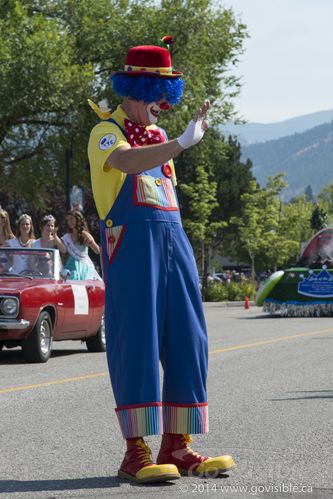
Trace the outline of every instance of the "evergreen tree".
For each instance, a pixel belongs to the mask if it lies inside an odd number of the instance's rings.
[[[315,198],[313,193],[312,186],[310,184],[306,187],[305,192],[305,196],[307,201],[314,202],[315,200]]]
[[[317,232],[328,226],[328,218],[327,213],[318,205],[320,204],[315,204],[315,205],[312,212],[311,219],[311,226],[313,230]]]
[[[194,148],[190,148],[177,158],[176,163],[179,188],[178,192],[184,224],[192,243],[200,271],[203,277],[203,295],[205,294],[206,278],[209,263],[213,260],[215,255],[225,255],[230,251],[229,247],[234,240],[235,229],[229,226],[229,221],[231,216],[240,214],[240,196],[250,190],[250,184],[253,179],[250,162],[242,163],[240,159],[240,146],[231,136],[226,143],[224,137],[216,128],[210,128],[205,135],[205,139]]]

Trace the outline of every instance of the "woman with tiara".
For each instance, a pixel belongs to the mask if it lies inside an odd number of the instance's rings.
[[[81,212],[77,210],[70,210],[66,216],[68,231],[61,239],[66,248],[68,255],[67,259],[64,265],[65,268],[70,271],[70,279],[79,280],[95,279],[102,280],[96,270],[92,261],[89,256],[88,252],[89,248],[96,254],[100,253],[99,245],[95,241],[88,229],[87,224]]]
[[[50,214],[43,217],[40,224],[41,237],[33,242],[32,247],[35,248],[48,248],[57,249],[63,254],[67,253],[66,247],[57,234],[58,228],[55,217]]]
[[[34,229],[32,219],[28,214],[22,214],[19,218],[17,222],[16,233],[16,237],[7,240],[5,244],[9,247],[14,248],[31,248],[33,243],[35,239]],[[11,269],[12,273],[18,274],[23,272],[29,268],[30,258],[27,254],[21,255],[15,255],[13,258],[13,264]]]

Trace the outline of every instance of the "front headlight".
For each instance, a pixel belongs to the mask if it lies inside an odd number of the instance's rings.
[[[1,310],[3,314],[9,316],[13,316],[17,315],[18,311],[18,302],[16,299],[12,298],[4,298],[1,303]]]

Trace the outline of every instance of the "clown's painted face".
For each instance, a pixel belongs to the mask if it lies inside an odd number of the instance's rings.
[[[148,126],[156,123],[161,112],[167,110],[171,107],[165,98],[164,98],[157,102],[153,102],[148,104],[142,101],[129,100],[130,105],[130,109],[131,119],[140,124],[144,126]]]
[[[164,111],[169,110],[170,106],[166,100],[162,98],[162,100],[148,104],[146,110],[147,108],[147,113],[150,124],[155,124],[158,120],[159,115],[162,110]]]

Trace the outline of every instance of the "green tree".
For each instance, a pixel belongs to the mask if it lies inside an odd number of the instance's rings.
[[[266,255],[270,255],[270,260],[275,268],[278,253],[273,246],[277,244],[278,238],[278,230],[281,214],[281,202],[279,196],[282,189],[287,185],[283,179],[283,174],[278,174],[274,177],[269,177],[266,188],[261,189],[255,181],[250,182],[251,191],[241,196],[242,208],[242,215],[239,217],[231,217],[231,223],[235,224],[238,229],[239,239],[240,243],[248,254],[251,263],[252,275],[252,279],[255,279],[256,264],[257,258]]]
[[[312,186],[310,184],[306,187],[305,192],[305,196],[308,201],[313,202],[315,201],[315,198],[313,193]]]
[[[172,64],[184,72],[186,85],[183,103],[163,120],[171,137],[181,131],[203,98],[210,97],[213,103],[211,116],[214,123],[222,122],[233,115],[233,98],[239,90],[239,82],[230,70],[230,65],[236,64],[246,34],[244,25],[236,19],[231,10],[216,7],[214,0],[165,0],[159,3],[153,1],[67,0],[9,0],[0,5],[0,106],[1,110],[0,139],[0,183],[3,190],[14,191],[38,204],[48,205],[54,191],[64,191],[65,177],[65,152],[70,146],[73,150],[72,183],[89,187],[90,181],[87,166],[86,147],[90,130],[97,120],[85,102],[89,96],[97,100],[107,96],[112,108],[120,101],[111,91],[107,78],[110,73],[123,67],[125,53],[131,45],[157,43],[164,34],[172,34],[176,40]]]
[[[328,219],[327,214],[324,209],[322,209],[317,202],[314,206],[311,216],[311,225],[312,229],[316,232],[328,226]]]
[[[239,241],[248,254],[251,262],[253,278],[257,269],[268,268],[275,270],[280,267],[297,262],[300,255],[301,243],[308,240],[311,235],[310,223],[312,204],[303,196],[294,199],[292,203],[285,204],[281,202],[280,195],[283,189],[287,186],[282,174],[278,174],[274,177],[269,177],[266,188],[262,189],[253,182],[251,192],[243,195],[242,200],[243,211],[241,217],[233,217],[232,222],[238,227]]]
[[[332,182],[322,189],[318,196],[317,195],[318,203],[322,209],[326,211],[328,218],[328,225],[332,226],[333,224],[333,182]]]
[[[211,186],[209,194],[214,193],[214,203],[210,208],[208,223],[214,225],[214,236],[210,241],[207,250],[214,259],[214,253],[226,254],[234,235],[232,228],[228,225],[231,217],[240,215],[240,205],[239,200],[242,194],[250,190],[250,181],[254,180],[251,170],[251,162],[242,163],[240,159],[240,146],[234,138],[230,137],[225,141],[224,136],[215,128],[210,128],[205,135],[205,139],[194,148],[189,149],[177,158],[177,175],[180,188],[178,193],[184,220],[193,220],[193,204],[189,195],[185,196],[181,185],[193,184],[198,181],[197,167],[204,168]],[[198,260],[199,262],[202,253],[201,248],[189,233]],[[199,191],[201,187],[199,181],[197,188]]]
[[[211,221],[211,214],[213,210],[217,205],[216,196],[217,183],[210,179],[204,165],[198,163],[195,167],[195,173],[196,177],[195,181],[188,184],[181,184],[180,188],[189,200],[189,209],[191,213],[191,219],[184,218],[183,222],[185,230],[188,232],[197,249],[196,253],[201,255],[202,293],[205,298],[207,284],[208,258],[209,249],[215,238],[218,230],[225,226],[224,221]]]
[[[306,196],[300,196],[293,199],[293,202],[284,204],[282,206],[282,214],[279,231],[282,236],[288,240],[295,241],[295,244],[289,246],[288,254],[279,260],[277,265],[281,266],[297,262],[300,255],[302,244],[308,241],[312,234],[310,223],[312,208],[313,204],[306,199]]]

